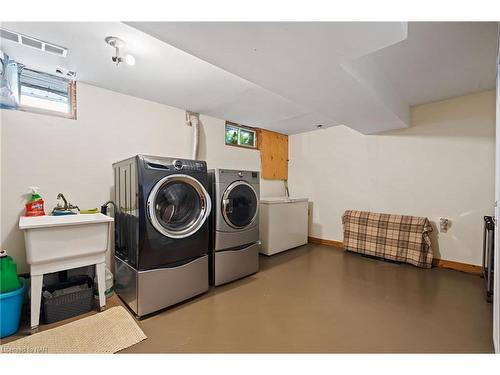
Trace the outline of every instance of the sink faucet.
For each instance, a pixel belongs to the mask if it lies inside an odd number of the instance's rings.
[[[68,202],[62,193],[60,193],[57,195],[57,199],[58,201],[57,205],[53,210],[53,212],[58,211],[66,211],[76,209],[79,211],[80,209],[79,210],[78,206],[75,206]],[[61,205],[60,200],[62,200],[64,204],[65,205]]]

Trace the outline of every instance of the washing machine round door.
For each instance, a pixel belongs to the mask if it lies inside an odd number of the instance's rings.
[[[258,210],[258,197],[256,191],[251,185],[244,181],[237,181],[230,184],[222,196],[222,214],[227,224],[232,227],[238,229],[245,228],[254,222],[257,216]]]
[[[162,179],[155,185],[150,194],[148,200],[148,212],[150,220],[155,229],[164,235],[173,238],[185,238],[197,232],[207,219],[211,209],[211,200],[206,190],[199,181],[187,175],[180,174],[178,175],[171,175]]]

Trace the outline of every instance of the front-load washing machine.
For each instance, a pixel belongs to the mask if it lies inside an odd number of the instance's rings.
[[[209,217],[211,209],[211,201],[208,191],[208,179],[206,163],[201,161],[178,159],[162,157],[138,155],[114,164],[116,214],[115,269],[115,291],[137,316],[141,317],[195,296],[208,290]]]
[[[209,188],[214,206],[212,212],[210,223],[211,223],[210,278],[211,284],[216,286],[221,285],[257,272],[259,268],[259,252],[260,248],[259,233],[259,172],[253,171],[218,169],[210,169],[209,174]]]

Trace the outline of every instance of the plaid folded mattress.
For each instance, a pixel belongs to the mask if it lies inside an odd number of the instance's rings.
[[[344,246],[346,250],[363,254],[411,264],[423,268],[431,268],[433,256],[430,235],[432,228],[428,219],[424,217],[419,217],[389,214],[385,214],[361,211],[347,210],[342,217],[344,229]]]

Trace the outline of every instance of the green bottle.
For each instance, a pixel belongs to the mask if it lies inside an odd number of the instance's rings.
[[[17,266],[12,257],[8,256],[4,250],[0,250],[0,293],[4,293],[12,291],[17,289],[21,287],[21,284],[18,278],[17,271]]]

